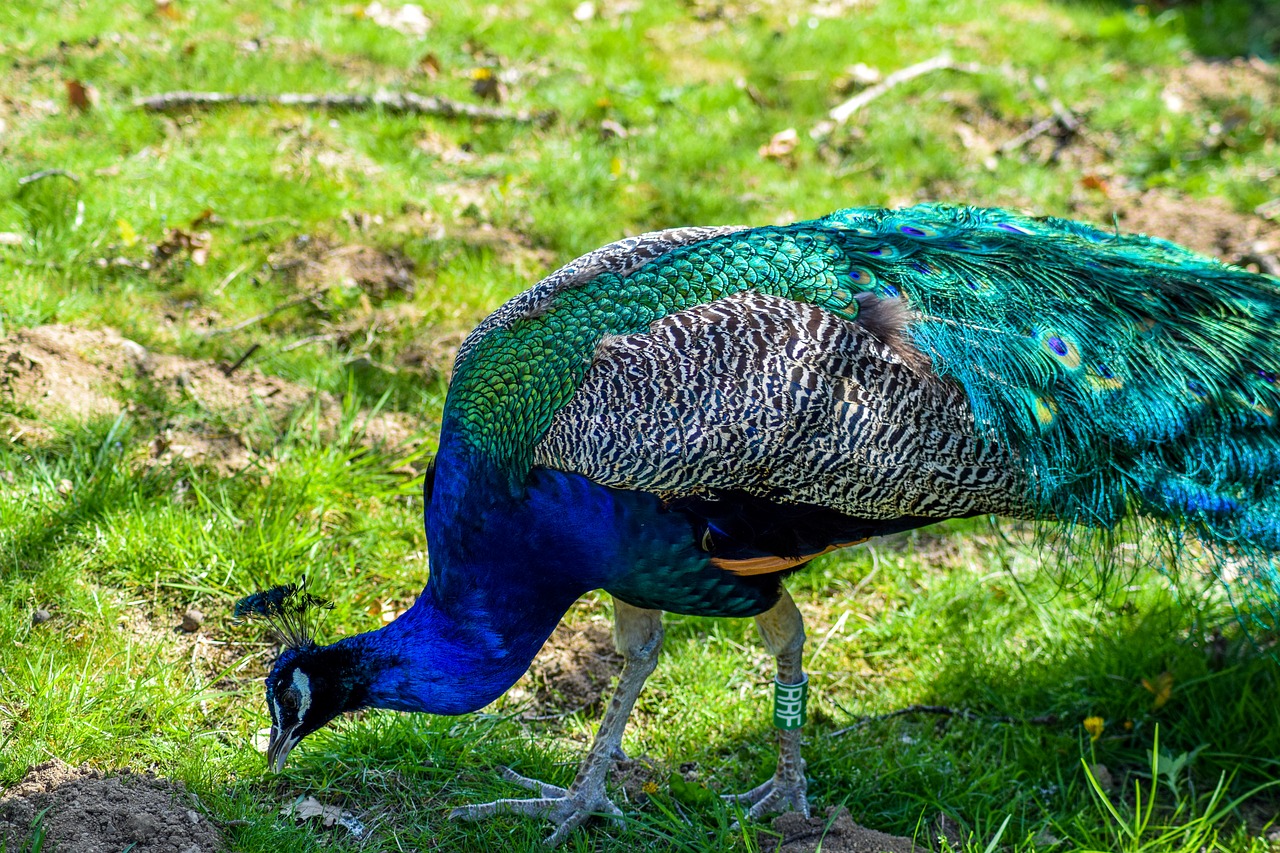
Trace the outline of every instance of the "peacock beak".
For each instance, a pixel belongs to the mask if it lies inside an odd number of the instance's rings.
[[[267,752],[267,760],[268,768],[276,774],[282,771],[286,763],[288,755],[302,738],[295,735],[298,725],[291,727],[282,733],[278,726],[272,725]]]

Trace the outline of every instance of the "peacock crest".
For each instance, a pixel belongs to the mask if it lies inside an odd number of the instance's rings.
[[[286,648],[297,649],[313,645],[326,612],[333,609],[333,603],[312,594],[306,590],[306,577],[298,583],[281,585],[248,595],[237,602],[233,614],[237,622],[261,621],[270,627],[281,639]]]

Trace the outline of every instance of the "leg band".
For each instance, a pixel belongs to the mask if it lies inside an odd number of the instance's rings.
[[[808,678],[807,673],[799,684],[783,684],[775,679],[774,708],[774,725],[780,729],[797,729],[803,726],[806,721],[806,713],[808,686]]]

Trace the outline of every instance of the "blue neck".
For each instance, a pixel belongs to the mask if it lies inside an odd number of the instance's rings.
[[[563,613],[563,609],[542,610],[535,618],[497,619],[477,600],[474,607],[443,607],[436,601],[430,583],[415,605],[401,617],[381,629],[341,640],[336,646],[347,648],[364,671],[366,687],[360,704],[364,706],[441,714],[462,714],[482,708],[503,694],[525,671]]]
[[[588,590],[602,586],[628,562],[620,552],[616,525],[619,514],[611,492],[580,477],[552,472],[530,478],[525,489],[514,495],[510,480],[477,464],[470,456],[446,445],[437,456],[435,480],[426,515],[431,574],[427,587],[411,609],[382,629],[342,640],[365,683],[361,705],[444,714],[466,713],[481,708],[503,694],[524,672],[571,604]]]

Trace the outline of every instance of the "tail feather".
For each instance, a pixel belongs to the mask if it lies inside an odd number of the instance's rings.
[[[1039,518],[1106,529],[1133,515],[1161,523],[1175,540],[1190,533],[1216,554],[1216,570],[1248,598],[1270,596],[1261,611],[1275,619],[1280,578],[1280,385],[1280,283],[1150,237],[1115,233],[1060,219],[1032,219],[1000,211],[927,206],[897,211],[846,210],[824,220],[847,231],[843,246],[881,297],[903,298],[918,315],[908,332],[939,373],[964,386],[978,430],[1014,451],[1028,470]]]

